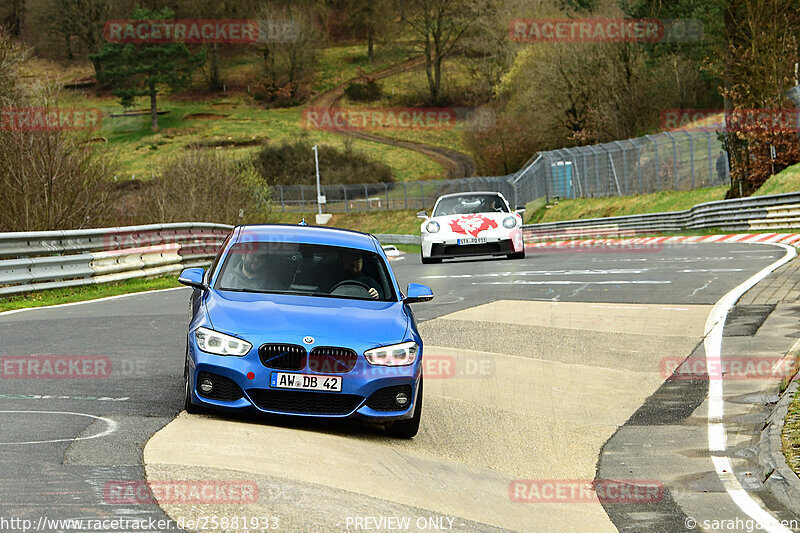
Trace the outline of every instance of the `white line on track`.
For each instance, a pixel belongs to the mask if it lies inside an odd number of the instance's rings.
[[[763,269],[729,292],[714,305],[706,321],[704,343],[705,352],[708,369],[717,369],[716,373],[709,372],[708,413],[708,444],[717,475],[729,495],[739,508],[759,524],[760,528],[771,533],[791,533],[789,529],[784,526],[773,516],[759,505],[743,488],[736,477],[729,456],[723,455],[727,447],[727,437],[724,424],[723,378],[720,370],[721,366],[722,334],[727,314],[743,294],[772,272],[795,257],[797,253],[793,247],[783,244],[774,244],[787,251],[784,256]]]
[[[37,441],[19,442],[0,442],[0,445],[24,445],[41,444],[65,442],[70,442],[82,440],[88,440],[107,436],[113,433],[117,430],[117,423],[110,419],[82,413],[50,411],[28,411],[2,410],[0,414],[43,414],[66,415],[85,417],[104,422],[107,426],[105,430],[97,434],[85,437],[79,437],[64,439],[58,439]]]
[[[29,311],[44,309],[49,309],[73,306],[125,298],[140,295],[185,289],[188,287],[173,287],[175,288],[160,289],[130,293],[112,296],[69,303],[25,308],[0,312],[0,317],[6,315]]]
[[[636,280],[617,280],[595,281],[552,280],[550,281],[538,281],[517,280],[505,282],[472,282],[472,285],[595,285],[618,284],[671,284],[671,281],[658,281]]]
[[[555,270],[533,271],[495,272],[488,273],[472,274],[429,275],[431,276],[424,276],[418,279],[445,279],[493,277],[524,276],[541,276],[564,275],[607,275],[630,274],[641,274],[646,272],[650,269],[613,269],[609,270]]]

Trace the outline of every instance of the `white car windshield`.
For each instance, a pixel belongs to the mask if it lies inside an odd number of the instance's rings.
[[[451,215],[493,212],[510,212],[506,203],[500,195],[492,194],[467,194],[463,195],[441,198],[434,209],[432,217]]]

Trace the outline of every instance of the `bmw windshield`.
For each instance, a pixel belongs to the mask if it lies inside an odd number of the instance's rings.
[[[383,258],[376,253],[358,249],[324,245],[280,242],[250,242],[235,244],[230,250],[217,276],[215,289],[228,291],[269,293],[385,301],[397,301],[396,294]]]

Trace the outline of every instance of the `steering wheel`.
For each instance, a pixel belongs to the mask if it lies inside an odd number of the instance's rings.
[[[338,290],[343,287],[351,286],[360,289],[369,294],[370,287],[366,284],[358,280],[347,279],[349,280],[344,280],[338,283],[331,289],[330,294],[334,294]],[[358,289],[354,295],[351,291],[344,291],[343,295],[348,296],[361,296],[361,291]]]

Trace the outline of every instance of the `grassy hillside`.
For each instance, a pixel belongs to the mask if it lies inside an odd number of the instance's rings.
[[[800,191],[800,164],[798,164],[787,168],[775,175],[769,178],[752,196],[776,194],[789,192]]]

